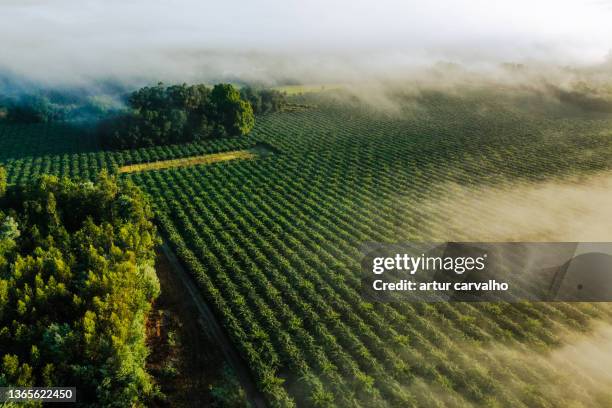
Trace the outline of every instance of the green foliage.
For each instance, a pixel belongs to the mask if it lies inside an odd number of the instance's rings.
[[[195,143],[118,152],[79,150],[78,142],[61,125],[0,128],[0,159],[6,164],[10,183],[26,184],[42,172],[90,178],[100,170],[131,163],[170,159],[246,147],[259,141],[271,145],[280,153],[251,161],[141,173],[127,176],[149,195],[155,209],[158,226],[183,263],[193,275],[271,406],[298,406],[329,405],[331,397],[335,406],[462,406],[466,405],[533,406],[533,398],[519,390],[537,380],[555,380],[554,373],[530,364],[512,364],[495,353],[499,344],[525,349],[550,347],[560,341],[554,328],[585,330],[593,316],[611,316],[607,305],[571,304],[431,304],[369,304],[360,297],[360,246],[362,242],[430,241],[444,238],[445,219],[436,217],[427,205],[451,194],[455,186],[480,187],[509,181],[534,181],[612,170],[612,117],[593,117],[546,104],[537,96],[513,95],[504,88],[504,92],[448,94],[422,91],[418,97],[398,102],[397,111],[381,112],[356,102],[348,108],[312,95],[298,101],[319,106],[307,111],[274,113],[260,117],[249,138],[207,140]],[[62,349],[52,339],[68,339],[66,326],[56,325],[46,335],[50,349]],[[507,378],[517,392],[507,393],[495,378]],[[477,216],[481,223],[499,222],[486,212]],[[45,215],[52,202],[45,199],[38,216]],[[30,230],[18,239],[42,233]],[[115,206],[117,215],[130,206]],[[52,152],[44,140],[54,140]],[[29,311],[24,300],[21,310]]]
[[[279,148],[281,153],[265,159],[222,166],[196,167],[135,174],[130,177],[153,197],[160,229],[197,281],[250,368],[259,388],[274,405],[339,406],[411,406],[484,405],[488,396],[495,395],[501,406],[519,406],[530,398],[517,392],[518,404],[488,370],[497,373],[509,369],[513,378],[555,376],[540,367],[506,367],[502,360],[478,367],[477,358],[500,339],[523,346],[555,343],[554,326],[565,325],[584,313],[583,305],[504,305],[501,311],[481,305],[367,304],[361,297],[360,246],[362,242],[428,241],[423,225],[431,224],[435,232],[442,230],[444,220],[431,215],[423,204],[439,198],[452,185],[480,186],[500,180],[522,180],[583,173],[612,168],[612,140],[607,136],[612,120],[576,119],[560,123],[555,116],[518,110],[511,100],[475,95],[464,99],[436,93],[423,93],[417,101],[406,101],[402,115],[390,115],[357,103],[348,108],[317,99],[318,110],[261,116],[251,137]],[[581,146],[597,146],[598,161],[583,153]],[[421,393],[414,385],[420,382],[434,385]],[[528,323],[535,315],[543,324],[538,326]],[[604,305],[591,313],[606,316]],[[481,214],[482,222],[495,222]]]
[[[250,131],[254,124],[252,109],[247,101],[242,100],[238,91],[230,85],[216,85],[212,91],[204,85],[176,85],[167,87],[160,83],[153,87],[146,87],[132,93],[128,100],[131,111],[105,120],[98,127],[99,136],[109,147],[118,148],[164,145],[199,141],[213,137],[234,136],[244,135]]]
[[[19,231],[17,222],[10,216],[6,216],[0,225],[0,240],[13,240],[17,239],[20,235],[20,231]]]
[[[600,84],[596,85],[581,81],[570,85],[569,89],[565,89],[551,85],[548,86],[550,91],[558,97],[561,102],[576,106],[587,112],[595,112],[612,113],[612,86]]]
[[[231,136],[244,135],[251,131],[254,125],[255,121],[252,108],[249,102],[241,99],[240,92],[230,84],[219,84],[215,85],[211,93],[211,101],[214,111],[215,122],[222,127],[223,133]]]
[[[33,94],[26,93],[12,96],[0,96],[0,121],[15,124],[27,124],[61,122],[90,122],[106,115],[115,114],[124,110],[123,104],[118,96],[108,95],[89,95],[83,91],[57,90],[42,90]]]
[[[116,168],[124,165],[195,156],[227,151],[247,149],[254,147],[258,141],[251,138],[223,138],[207,140],[203,143],[191,143],[118,151],[98,150],[94,138],[72,126],[62,123],[61,124],[33,125],[0,125],[0,163],[6,162],[7,177],[10,183],[27,184],[33,179],[43,174],[53,174],[59,176],[94,180],[103,169],[113,173]]]
[[[213,399],[212,406],[216,408],[247,408],[250,406],[247,401],[245,392],[242,388],[234,372],[227,365],[223,365],[222,376],[214,384],[210,386],[210,391]]]
[[[63,119],[64,113],[60,108],[52,104],[47,97],[39,95],[22,95],[21,97],[9,100],[6,104],[6,115],[5,120],[12,123],[44,123]]]
[[[257,115],[279,112],[287,103],[286,94],[282,92],[272,89],[260,89],[247,86],[240,89],[240,94],[242,98],[250,103],[253,109],[254,114]]]
[[[0,348],[3,360],[0,369],[0,385],[39,386],[77,386],[80,405],[130,406],[144,400],[154,389],[144,368],[146,356],[144,321],[151,302],[159,293],[159,285],[152,266],[157,234],[151,221],[152,211],[142,193],[131,183],[120,183],[103,173],[96,182],[77,182],[52,176],[42,176],[26,187],[11,186],[1,201],[0,224]]]

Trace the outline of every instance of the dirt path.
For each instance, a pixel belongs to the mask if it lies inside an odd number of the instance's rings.
[[[197,322],[200,330],[206,332],[215,344],[215,351],[221,350],[225,360],[233,370],[246,393],[248,400],[254,408],[265,408],[266,404],[263,396],[257,389],[244,362],[232,345],[229,339],[217,321],[211,310],[207,305],[191,277],[178,260],[176,256],[166,243],[163,243],[161,247],[162,252],[171,266],[174,274],[171,278],[176,282],[181,284],[174,289],[180,291],[176,295],[180,298],[185,299],[188,304],[195,310],[192,318],[193,322]]]
[[[153,399],[148,405],[154,408],[168,407],[187,408],[196,406],[203,407],[212,405],[214,399],[210,391],[222,374],[223,358],[218,347],[197,321],[197,309],[187,297],[181,281],[177,278],[173,267],[163,253],[158,252],[155,266],[161,289],[161,293],[154,303],[147,319],[147,343],[150,353],[147,359],[147,370],[153,377],[163,395]]]

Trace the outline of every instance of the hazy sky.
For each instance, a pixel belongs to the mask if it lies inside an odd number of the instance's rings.
[[[249,77],[299,74],[311,70],[354,70],[427,63],[442,60],[478,65],[500,61],[547,61],[576,64],[600,63],[609,57],[612,46],[612,0],[371,0],[106,0],[0,0],[0,69],[31,78],[52,81],[77,81],[81,79],[105,77],[190,78],[233,75]]]

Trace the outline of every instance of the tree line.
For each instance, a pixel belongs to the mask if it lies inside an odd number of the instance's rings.
[[[160,290],[154,268],[154,248],[158,241],[156,230],[152,222],[152,211],[143,194],[131,182],[120,182],[102,173],[97,183],[72,181],[51,176],[42,176],[28,186],[6,186],[6,172],[0,169],[0,351],[0,386],[77,386],[79,406],[132,406],[141,403],[156,391],[144,368],[148,350],[145,343],[145,317],[152,301]]]
[[[59,122],[85,122],[92,121],[117,112],[123,107],[118,97],[107,95],[86,95],[46,91],[7,96],[0,95],[0,121],[7,123],[25,124]]]
[[[47,97],[35,94],[28,94],[17,97],[0,97],[0,119],[6,122],[13,123],[42,123],[65,120],[66,116],[66,109],[54,103]]]
[[[240,89],[240,94],[242,98],[250,103],[253,109],[254,115],[261,115],[281,111],[287,104],[286,93],[271,89],[246,86]]]
[[[286,95],[276,90],[245,86],[239,89],[230,84],[217,84],[211,88],[203,84],[166,86],[160,83],[155,86],[144,87],[120,97],[64,94],[50,91],[16,96],[0,96],[0,120],[9,123],[43,123],[65,121],[97,121],[95,131],[104,146],[113,149],[124,149],[191,142],[214,138],[232,137],[248,134],[254,126],[255,116],[279,111],[286,105]]]
[[[128,110],[121,114],[107,119],[98,126],[98,137],[107,147],[121,149],[192,142],[215,138],[239,136],[249,134],[255,123],[255,114],[270,113],[281,109],[285,96],[279,92],[270,90],[257,90],[253,88],[244,88],[240,91],[230,84],[218,84],[211,88],[202,84],[194,85],[178,85],[166,86],[160,83],[155,86],[142,88],[132,93],[127,100]]]

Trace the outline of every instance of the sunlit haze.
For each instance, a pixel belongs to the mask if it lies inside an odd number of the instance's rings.
[[[0,5],[0,34],[3,43],[0,55],[0,70],[33,79],[52,81],[72,81],[102,77],[130,78],[137,77],[196,78],[200,76],[273,76],[284,70],[290,73],[318,69],[367,69],[416,65],[447,61],[476,66],[504,62],[529,62],[582,65],[604,63],[612,48],[612,2],[592,0],[557,1],[553,0],[515,0],[511,1],[447,0],[432,2],[409,0],[260,1],[230,0],[221,2],[188,0],[146,1],[5,0]]]

